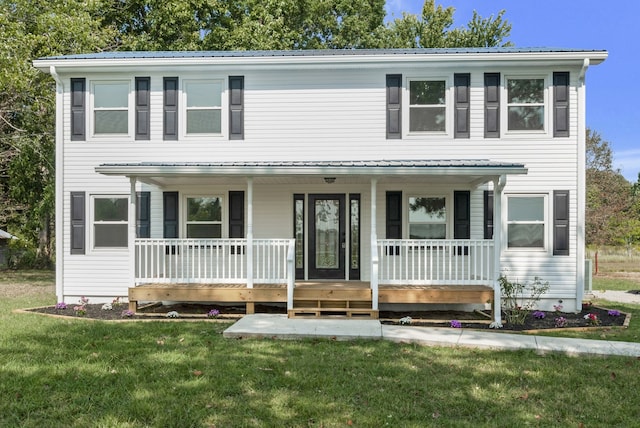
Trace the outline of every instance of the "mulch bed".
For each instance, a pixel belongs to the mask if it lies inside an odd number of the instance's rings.
[[[141,307],[135,315],[128,316],[123,313],[127,310],[127,304],[117,304],[110,310],[102,310],[102,304],[85,304],[86,313],[82,315],[77,315],[74,310],[74,305],[68,305],[66,309],[57,309],[53,306],[26,309],[31,312],[69,317],[102,320],[202,320],[209,319],[235,321],[245,315],[245,305],[234,306],[205,304],[194,304],[182,303],[173,305],[162,305],[158,304]],[[566,321],[564,328],[624,327],[628,325],[630,315],[621,312],[619,316],[609,315],[608,309],[590,305],[585,305],[580,313],[567,313],[545,312],[544,318],[536,318],[529,314],[523,325],[504,323],[502,330],[517,331],[529,331],[557,329],[556,318],[563,317]],[[382,310],[379,314],[380,321],[384,324],[393,325],[400,324],[400,318],[411,317],[411,326],[451,327],[451,320],[459,321],[461,328],[480,329],[488,329],[492,320],[488,312],[434,311],[390,312]],[[256,313],[277,313],[286,314],[286,308],[267,305],[256,305],[255,309]],[[600,322],[597,326],[584,319],[587,314],[595,314]],[[219,315],[214,318],[207,317],[207,313],[212,309],[219,310]],[[172,310],[179,314],[179,318],[168,318],[167,314]]]

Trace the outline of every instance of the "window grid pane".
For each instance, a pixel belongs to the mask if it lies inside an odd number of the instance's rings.
[[[221,110],[211,109],[192,109],[187,111],[187,134],[217,134],[221,133]]]
[[[94,108],[128,108],[129,84],[127,83],[103,83],[94,85]]]
[[[95,134],[126,134],[128,131],[128,111],[112,110],[98,110],[94,112],[95,114]]]

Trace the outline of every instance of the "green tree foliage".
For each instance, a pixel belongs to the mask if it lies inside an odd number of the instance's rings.
[[[625,245],[629,251],[631,246],[640,239],[640,198],[637,190],[640,184],[631,185],[621,174],[619,170],[613,170],[613,152],[610,143],[602,138],[598,132],[587,129],[586,138],[586,238],[587,244],[597,247],[605,245]]]
[[[421,17],[410,14],[403,14],[402,18],[396,19],[390,24],[384,33],[386,37],[386,47],[405,48],[442,48],[510,46],[510,42],[506,41],[510,34],[511,26],[504,18],[505,11],[501,10],[495,17],[483,18],[474,11],[473,17],[466,27],[451,28],[454,22],[454,16],[455,8],[436,5],[435,0],[426,0],[424,4]]]
[[[0,227],[9,228],[37,252],[36,257],[47,265],[52,255],[52,226],[54,207],[54,143],[55,87],[50,77],[34,69],[30,61],[38,57],[104,49],[113,38],[113,34],[102,26],[97,18],[99,10],[98,3],[75,0],[0,0],[0,57],[2,62],[0,68],[0,182]]]

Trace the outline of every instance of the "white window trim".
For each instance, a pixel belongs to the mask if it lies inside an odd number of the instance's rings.
[[[418,75],[411,77],[408,76],[405,80],[405,85],[403,89],[402,108],[403,112],[402,117],[402,126],[405,131],[403,132],[405,137],[415,137],[422,138],[431,136],[441,138],[444,136],[453,136],[453,127],[454,115],[452,90],[453,92],[452,82],[453,76],[437,75]],[[413,81],[445,81],[445,131],[410,131],[410,83]]]
[[[125,194],[90,194],[89,218],[88,227],[90,230],[88,231],[89,239],[89,251],[92,253],[102,253],[125,252],[129,252],[129,245],[121,247],[95,247],[95,199],[105,199],[114,198],[127,200],[127,220],[118,222],[101,222],[101,224],[123,224],[127,225],[127,235],[129,240],[128,232],[129,228],[129,215],[130,204],[129,195]]]
[[[552,107],[550,104],[550,83],[552,79],[550,74],[510,74],[503,76],[501,96],[500,126],[502,130],[502,134],[517,137],[525,137],[540,138],[540,136],[548,136],[550,131],[550,125],[552,122]],[[523,79],[543,79],[544,112],[543,116],[544,120],[544,125],[543,130],[509,130],[509,119],[508,110],[509,106],[514,106],[518,105],[523,106],[536,106],[541,104],[508,104],[508,80],[521,80]]]
[[[220,77],[213,77],[209,78],[188,78],[180,79],[180,116],[179,125],[181,138],[186,140],[213,139],[223,139],[227,138],[228,131],[228,88],[226,79]],[[221,87],[221,97],[220,101],[221,121],[220,133],[188,133],[187,130],[187,100],[187,86],[191,83],[197,82],[213,82],[220,83]],[[211,108],[204,108],[200,107],[193,110],[217,110],[217,107]]]
[[[403,211],[406,212],[406,220],[405,218],[406,230],[404,233],[406,239],[410,239],[410,225],[412,224],[409,217],[409,202],[410,198],[418,198],[422,197],[427,198],[445,198],[445,235],[444,240],[450,239],[452,232],[451,232],[453,220],[452,206],[449,205],[453,199],[453,195],[441,194],[427,194],[411,193],[405,197]],[[412,223],[414,224],[427,224],[425,223]],[[439,238],[433,238],[433,240],[439,240]],[[434,224],[443,224],[441,223],[431,223]]]
[[[225,239],[228,235],[226,222],[225,199],[222,194],[186,194],[183,199],[182,217],[181,226],[182,231],[181,235],[186,239]],[[188,198],[218,198],[221,202],[221,218],[220,222],[190,222],[187,220],[188,216]],[[221,224],[221,238],[187,238],[187,225],[190,224]]]
[[[504,222],[502,245],[502,249],[510,253],[524,253],[522,252],[532,253],[549,254],[552,248],[552,224],[550,224],[552,217],[552,215],[549,210],[551,209],[549,202],[549,193],[545,192],[535,192],[531,193],[509,193],[505,194],[505,203],[503,204],[502,215]],[[508,233],[508,225],[510,224],[508,216],[509,197],[543,197],[544,201],[543,214],[544,212],[544,222],[543,220],[544,230],[543,235],[544,243],[543,247],[509,247],[508,242],[509,238]]]
[[[132,139],[135,127],[135,108],[131,108],[135,105],[135,94],[133,90],[133,79],[96,79],[90,81],[88,125],[90,132],[90,139],[95,140],[114,139],[114,138],[127,140]],[[96,134],[95,129],[95,111],[107,111],[126,110],[123,108],[108,108],[110,109],[95,108],[95,88],[96,84],[121,84],[125,82],[128,86],[128,105],[126,109],[128,113],[127,133],[122,133],[108,134],[106,133]]]

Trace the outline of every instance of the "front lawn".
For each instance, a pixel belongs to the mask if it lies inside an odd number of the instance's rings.
[[[11,309],[38,304],[53,304],[53,290],[35,287],[32,295],[16,295],[0,299],[0,426],[7,427],[155,427],[159,426],[214,427],[397,427],[628,426],[636,425],[640,417],[640,409],[636,404],[640,398],[640,361],[636,358],[579,358],[556,355],[538,356],[533,351],[501,352],[470,349],[426,347],[380,341],[337,342],[326,340],[285,341],[269,340],[227,340],[221,334],[228,324],[209,322],[184,322],[113,323],[55,319],[32,314],[13,314]]]

